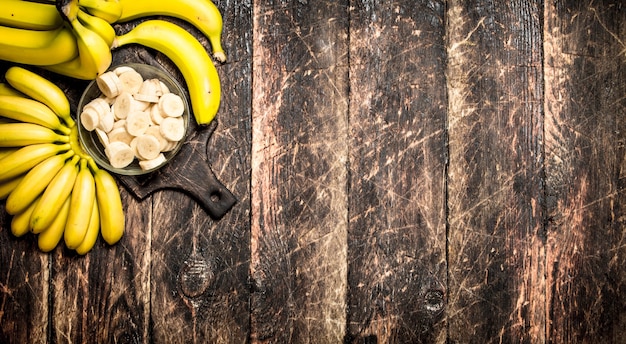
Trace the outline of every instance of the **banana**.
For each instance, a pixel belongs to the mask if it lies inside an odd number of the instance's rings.
[[[127,33],[116,37],[112,47],[114,49],[130,44],[139,44],[156,50],[166,55],[178,67],[186,81],[194,116],[198,125],[207,125],[213,120],[219,108],[221,95],[221,87],[218,73],[212,60],[203,46],[195,37],[176,24],[162,20],[155,19],[145,21],[138,24]]]
[[[0,25],[30,30],[49,30],[59,28],[63,23],[62,17],[59,14],[54,4],[48,4],[28,1],[16,0],[2,0],[3,9],[0,12]]]
[[[0,95],[0,116],[13,119],[20,122],[27,123],[37,124],[62,133],[66,135],[71,131],[68,127],[61,123],[60,118],[55,112],[42,102],[28,98],[16,96],[4,96]]]
[[[0,82],[0,95],[20,96],[25,97],[26,97],[26,95],[13,88],[10,84],[6,83]]]
[[[125,22],[144,17],[160,15],[173,17],[187,21],[201,31],[210,41],[215,59],[222,63],[226,61],[226,57],[221,42],[221,38],[223,26],[223,20],[219,10],[211,0],[189,0],[167,1],[141,0],[118,0],[123,9],[118,22]]]
[[[14,215],[20,213],[26,208],[37,198],[41,195],[51,181],[64,165],[67,159],[74,155],[74,151],[68,151],[64,153],[52,156],[39,163],[25,174],[21,181],[10,194],[6,200],[5,209],[9,214]]]
[[[58,245],[61,240],[70,208],[70,197],[67,197],[62,204],[53,220],[48,227],[45,228],[38,236],[38,246],[41,251],[46,252],[50,252]],[[42,202],[41,200],[38,205]]]
[[[40,199],[38,198],[33,202],[25,209],[21,212],[13,216],[11,223],[11,230],[12,234],[18,237],[22,236],[30,231],[30,218],[34,209],[37,205]]]
[[[11,154],[19,149],[21,147],[0,147],[0,159],[1,159]]]
[[[34,210],[30,220],[31,230],[35,233],[41,233],[49,227],[58,215],[64,203],[71,193],[78,173],[78,168],[77,163],[80,159],[79,155],[74,155],[71,160],[67,161],[46,187],[41,196],[39,204]]]
[[[65,5],[60,8],[60,12],[65,16],[71,27],[74,34],[78,50],[78,56],[72,60],[63,63],[44,66],[43,68],[62,75],[79,79],[92,80],[104,72],[110,67],[112,60],[112,56],[109,44],[97,33],[85,27],[78,18],[78,10],[76,0],[74,0]],[[74,13],[76,7],[76,16],[72,13]]]
[[[95,198],[95,183],[94,178],[87,164],[87,160],[83,159],[80,162],[80,168],[73,187],[70,202],[70,209],[65,228],[64,235],[64,241],[67,248],[72,249],[76,249],[83,241],[88,231]]]
[[[112,24],[118,21],[123,11],[123,7],[122,4],[115,0],[79,0],[80,7],[86,9],[87,12],[92,15],[100,18]]]
[[[70,150],[70,144],[64,144],[44,143],[42,144],[35,144],[26,146],[19,149],[4,158],[0,159],[0,181],[6,181],[22,174],[34,167],[44,160],[52,156]]]
[[[86,28],[82,25],[77,18],[72,23],[76,37],[79,52],[78,56],[69,61],[58,64],[42,66],[45,69],[59,74],[78,79],[87,80],[92,80],[107,70],[112,61],[112,56],[108,45],[97,33]]]
[[[38,124],[18,122],[14,123],[4,123],[0,124],[0,147],[15,147],[43,143],[55,143],[53,142],[67,143],[70,138],[66,135],[57,133],[51,129]]]
[[[78,19],[86,28],[95,32],[110,46],[111,46],[116,35],[115,29],[111,25],[110,23],[100,17],[94,16],[82,10],[78,11]]]
[[[79,52],[75,36],[70,29],[63,26],[53,30],[39,31],[24,29],[12,28],[4,26],[0,26],[0,59],[16,63],[41,66],[53,64],[57,64],[72,60],[77,56]]]
[[[96,198],[99,209],[100,217],[100,228],[102,236],[105,242],[112,245],[119,241],[124,234],[125,226],[125,216],[122,203],[121,198],[117,184],[115,180],[106,170],[100,169],[94,170],[94,176],[96,188]]]
[[[97,201],[94,199],[90,216],[90,219],[85,236],[83,240],[80,244],[75,250],[79,255],[84,255],[90,251],[94,246],[97,240],[99,232],[100,226],[100,222],[98,206]]]
[[[10,195],[20,182],[22,180],[23,176],[18,176],[18,177],[10,179],[9,180],[0,182],[0,200],[4,200],[8,198],[9,194]]]
[[[57,114],[65,123],[69,128],[73,127],[75,123],[70,114],[70,104],[68,99],[62,89],[52,82],[44,77],[36,73],[22,67],[16,66],[12,66],[5,72],[5,77],[9,85],[17,91],[45,104]]]

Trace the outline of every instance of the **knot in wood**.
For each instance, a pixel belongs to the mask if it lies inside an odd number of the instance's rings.
[[[197,254],[193,254],[184,264],[179,275],[179,284],[181,292],[187,297],[194,298],[204,294],[214,280],[213,264]]]

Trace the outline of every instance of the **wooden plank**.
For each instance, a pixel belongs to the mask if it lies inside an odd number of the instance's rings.
[[[621,1],[546,2],[545,10],[546,160],[548,221],[547,270],[548,314],[550,318],[547,331],[549,341],[556,343],[622,343],[626,335],[626,271],[623,266],[626,259],[626,192],[626,152],[625,148],[626,116],[626,82],[626,54],[626,9]]]
[[[223,43],[229,62],[217,65],[222,85],[222,103],[216,119],[217,127],[211,136],[206,135],[206,130],[201,130],[197,140],[208,140],[205,158],[218,178],[238,198],[238,202],[220,221],[213,221],[200,206],[184,194],[172,191],[160,191],[153,196],[153,214],[152,223],[153,233],[152,252],[151,321],[152,341],[162,343],[178,342],[193,343],[244,343],[248,341],[250,329],[249,284],[250,234],[249,230],[250,198],[249,184],[250,178],[251,77],[252,53],[249,40],[252,28],[252,8],[249,2],[229,2],[215,2],[222,14],[224,22]],[[206,47],[210,47],[208,41],[201,36],[200,40]],[[162,63],[167,64],[166,58],[158,57]]]
[[[348,42],[347,1],[256,1],[253,6],[254,10],[252,131],[251,224],[252,341],[279,343],[336,343],[343,341],[345,326],[347,200],[347,178]]]
[[[48,341],[49,320],[49,284],[50,272],[48,255],[38,252],[36,238],[30,234],[17,239],[10,231],[11,216],[6,214],[3,202],[0,208],[0,266],[0,343],[43,343]]]
[[[448,1],[448,60],[449,144],[450,160],[448,177],[449,235],[448,259],[449,273],[449,340],[454,343],[470,342],[475,343],[533,343],[545,341],[545,238],[543,233],[542,144],[543,122],[542,99],[541,1],[518,0],[504,2]]]
[[[444,1],[416,2],[411,0],[382,2],[380,1],[351,1],[350,24],[350,179],[348,251],[349,273],[348,331],[346,343],[445,343],[445,324],[442,320],[444,311],[446,278],[446,217],[445,194],[446,142],[446,102],[444,24]]]

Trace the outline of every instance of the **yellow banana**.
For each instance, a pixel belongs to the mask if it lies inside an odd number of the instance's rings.
[[[14,215],[21,212],[32,203],[35,199],[41,195],[51,181],[65,164],[66,160],[74,154],[72,150],[64,153],[52,156],[39,163],[25,174],[21,181],[6,200],[5,209],[9,214]]]
[[[121,15],[123,11],[123,6],[118,1],[114,0],[110,1],[104,0],[79,0],[80,7],[86,9],[88,13],[104,20],[111,24],[117,22]]]
[[[13,119],[20,122],[37,124],[62,133],[66,135],[70,134],[70,129],[62,123],[54,111],[42,102],[28,98],[16,96],[4,96],[0,95],[0,116]]]
[[[61,153],[70,149],[70,144],[62,144],[44,143],[42,144],[35,144],[26,146],[19,149],[13,153],[5,157],[0,160],[0,181],[5,181],[11,178],[16,177],[28,171],[42,161],[56,154]]]
[[[209,40],[211,44],[214,58],[221,62],[226,62],[226,57],[221,42],[223,26],[223,20],[220,11],[211,0],[189,0],[167,1],[143,0],[118,0],[123,9],[118,22],[125,22],[144,17],[161,15],[173,17],[187,21],[201,31]]]
[[[0,82],[0,95],[20,96],[27,96],[15,89],[9,84]]]
[[[20,182],[22,180],[23,176],[19,176],[8,180],[0,182],[0,200],[4,200],[8,198],[9,194],[10,195]]]
[[[163,53],[174,62],[181,72],[186,82],[195,119],[199,125],[207,125],[213,120],[219,108],[221,95],[221,87],[218,73],[212,60],[205,49],[194,36],[176,24],[162,20],[147,20],[137,25],[127,33],[117,37],[113,44],[114,48],[130,44],[139,44],[156,50]]]
[[[76,249],[76,252],[81,255],[84,255],[90,251],[94,246],[97,240],[99,232],[100,226],[99,210],[98,207],[97,200],[94,199],[91,212],[90,219],[88,226],[87,231],[83,240],[80,244]]]
[[[12,147],[23,146],[41,143],[51,143],[58,142],[65,143],[69,142],[69,137],[66,135],[57,133],[51,129],[38,124],[18,122],[14,123],[4,123],[0,124],[0,147]]]
[[[112,245],[119,241],[123,235],[125,228],[125,216],[122,203],[121,198],[117,184],[114,178],[105,170],[101,169],[94,170],[94,176],[96,188],[96,199],[98,204],[100,216],[100,228],[102,236],[105,242]]]
[[[0,147],[0,159],[4,158],[6,156],[11,154],[19,149],[21,147]]]
[[[34,210],[30,220],[31,229],[35,233],[40,233],[50,226],[59,213],[64,203],[71,193],[78,173],[78,168],[77,163],[80,158],[76,155],[70,160],[69,160],[53,178],[47,186],[40,198],[40,202]],[[65,226],[65,220],[63,225]]]
[[[57,29],[44,31],[39,31],[24,29],[20,29],[0,26],[0,59],[16,63],[41,66],[46,65],[62,63],[74,59],[78,54],[78,48],[75,36],[70,29],[63,26]]]
[[[78,18],[81,23],[88,29],[95,32],[106,42],[109,47],[111,46],[115,38],[116,34],[115,29],[105,20],[99,17],[90,14],[84,11],[80,10],[78,14]]]
[[[30,30],[49,30],[59,28],[63,23],[62,17],[59,14],[54,4],[48,4],[28,1],[16,0],[2,0],[2,11],[0,11],[0,25]]]
[[[64,233],[64,241],[67,248],[72,249],[76,249],[83,241],[88,231],[91,216],[93,208],[93,203],[95,199],[95,183],[94,178],[87,164],[87,160],[82,159],[80,163],[80,168],[72,190],[69,215],[68,216]]]
[[[4,75],[8,83],[16,90],[28,96],[45,104],[64,120],[65,124],[70,128],[74,126],[74,121],[71,116],[70,111],[70,106],[69,101],[63,90],[51,81],[40,75],[27,69],[17,66],[11,66]]]
[[[38,236],[38,246],[41,251],[46,252],[52,251],[60,242],[64,231],[66,220],[68,216],[70,208],[70,197],[67,197],[58,210],[58,212],[49,226],[45,228]],[[39,205],[44,200],[40,200]]]
[[[70,22],[75,35],[75,39],[78,49],[78,56],[72,60],[62,63],[43,66],[46,69],[59,74],[74,78],[88,80],[92,80],[104,72],[110,67],[112,60],[112,56],[109,44],[95,32],[88,29],[80,23],[77,17]]]
[[[21,212],[13,216],[11,223],[11,230],[12,234],[18,237],[22,236],[30,231],[30,218],[34,209],[37,205],[39,201],[39,197],[31,203],[28,207]]]

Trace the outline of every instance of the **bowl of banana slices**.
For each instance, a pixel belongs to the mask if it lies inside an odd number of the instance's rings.
[[[113,66],[89,84],[82,95],[78,105],[77,113],[78,131],[80,140],[87,153],[91,155],[97,164],[111,172],[124,175],[138,175],[150,173],[162,167],[172,159],[183,145],[189,122],[189,105],[183,89],[179,83],[162,69],[151,65],[130,63]]]

